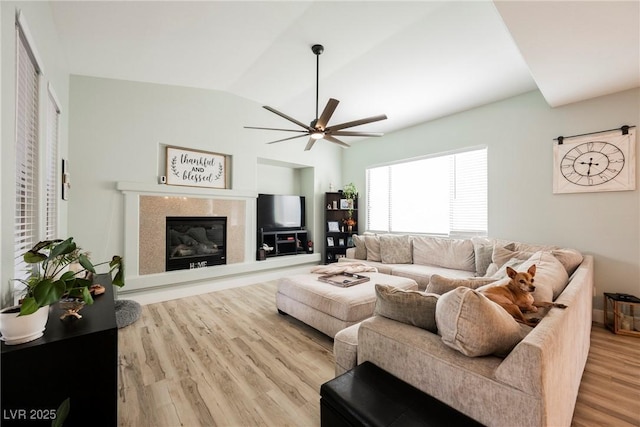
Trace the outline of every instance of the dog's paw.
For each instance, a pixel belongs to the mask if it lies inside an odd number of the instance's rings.
[[[566,309],[568,306],[564,304],[558,303],[554,303],[554,307],[564,309]]]
[[[528,319],[529,323],[534,324],[538,324],[541,320],[540,318],[530,318]]]

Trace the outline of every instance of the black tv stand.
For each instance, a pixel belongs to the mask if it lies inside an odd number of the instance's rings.
[[[289,229],[265,231],[261,228],[258,234],[258,244],[260,249],[265,244],[273,249],[265,254],[268,257],[272,257],[288,255],[296,255],[308,252],[308,232],[304,229]]]

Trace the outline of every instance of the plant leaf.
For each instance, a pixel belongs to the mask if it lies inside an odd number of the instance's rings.
[[[36,312],[40,307],[36,301],[34,297],[25,297],[22,302],[19,316],[22,316],[32,314]]]
[[[88,288],[87,287],[83,287],[85,288],[82,288],[82,297],[86,304],[90,305],[94,303],[94,301]]]
[[[67,418],[70,411],[70,396],[63,401],[57,409],[56,412],[55,418],[52,422],[51,427],[62,427],[64,422]]]
[[[79,262],[83,268],[95,274],[96,272],[94,267],[92,263],[89,259],[85,254],[80,254],[78,258]]]
[[[53,281],[50,279],[45,279],[36,284],[33,290],[33,295],[39,306],[44,306],[52,304],[60,299],[66,290],[66,285],[64,281],[60,280]]]
[[[51,249],[50,253],[49,258],[52,259],[58,256],[67,254],[72,252],[76,249],[76,245],[73,241],[73,237],[71,237],[66,240],[58,244]]]
[[[32,249],[24,253],[23,258],[25,262],[30,264],[39,263],[47,259],[47,255],[37,252]]]
[[[124,278],[124,264],[120,264],[120,265],[116,274],[112,280],[112,284],[115,286],[122,287],[125,285]]]

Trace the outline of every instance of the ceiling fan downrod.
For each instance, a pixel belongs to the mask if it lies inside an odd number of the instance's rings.
[[[311,51],[316,55],[317,62],[316,60],[316,107],[315,112],[316,110],[314,122],[310,125],[314,128],[319,116],[319,106],[318,108],[319,102],[319,56],[323,53],[324,49],[323,45],[316,44],[311,47]]]

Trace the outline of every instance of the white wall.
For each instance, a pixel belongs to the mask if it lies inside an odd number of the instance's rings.
[[[45,2],[17,2],[3,1],[0,5],[0,63],[1,67],[0,84],[1,99],[0,110],[1,114],[0,125],[1,144],[0,171],[0,226],[2,238],[0,245],[0,288],[3,306],[10,302],[10,279],[16,276],[13,270],[14,261],[13,246],[15,201],[15,131],[16,31],[15,26],[17,10],[21,10],[31,37],[32,46],[38,53],[43,73],[40,85],[41,105],[46,105],[47,84],[51,83],[57,96],[61,109],[59,128],[59,160],[68,156],[68,126],[69,116],[68,99],[69,77],[64,54],[60,46],[49,4]],[[59,229],[61,237],[67,234],[67,203],[59,200]],[[44,141],[45,121],[40,122],[41,147]],[[41,150],[42,158],[45,150]]]
[[[640,88],[558,108],[550,108],[540,93],[536,91],[376,138],[356,143],[343,154],[343,177],[345,182],[353,181],[365,196],[365,167],[377,164],[460,148],[487,144],[488,148],[489,186],[489,236],[543,244],[555,244],[574,248],[595,256],[596,307],[602,307],[602,292],[625,292],[640,295],[640,190],[620,192],[553,195],[552,190],[553,139],[560,135],[567,136],[615,128],[624,124],[640,126]],[[415,185],[415,197],[420,197],[420,187],[430,184],[420,182]],[[366,217],[358,219],[363,225]],[[636,170],[640,170],[638,156]],[[636,181],[640,189],[640,175]]]
[[[243,129],[245,125],[260,126],[282,125],[279,118],[261,108],[259,104],[223,92],[154,84],[79,76],[71,76],[70,95],[72,119],[70,127],[70,167],[72,178],[69,218],[69,232],[99,260],[108,259],[111,255],[123,252],[123,197],[115,188],[116,182],[123,181],[156,184],[158,175],[163,175],[163,145],[173,145],[232,155],[231,179],[233,190],[262,191],[276,193],[298,193],[305,195],[318,189],[328,189],[330,182],[340,178],[339,148],[333,144],[317,144],[312,151],[304,152],[305,139],[267,145],[278,133]],[[322,213],[312,202],[310,224],[319,224]],[[303,168],[299,171],[287,169],[286,164]],[[300,177],[299,184],[285,178]],[[256,230],[247,230],[252,236]]]

